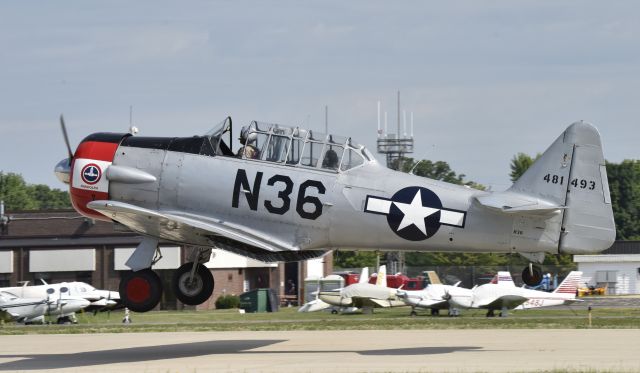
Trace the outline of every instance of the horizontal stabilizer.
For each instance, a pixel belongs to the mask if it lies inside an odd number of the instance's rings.
[[[486,195],[474,197],[475,201],[480,205],[486,208],[508,214],[512,213],[540,215],[553,214],[567,207],[561,205],[530,196],[523,195],[515,192],[506,191],[504,192],[496,192]]]

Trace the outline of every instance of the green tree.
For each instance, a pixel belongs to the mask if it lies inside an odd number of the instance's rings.
[[[471,181],[465,181],[464,179],[466,175],[457,173],[451,169],[448,163],[444,161],[433,161],[424,159],[417,161],[414,158],[406,157],[401,159],[401,171],[409,173],[410,172],[415,175],[459,185],[466,185],[478,189],[483,190],[486,188],[482,185]],[[391,166],[392,168],[397,169],[397,162]]]
[[[57,189],[52,189],[45,185],[39,184],[31,185],[27,184],[21,175],[14,173],[6,173],[0,172],[0,200],[4,201],[7,210],[30,210],[49,209],[70,208],[71,206],[68,192]]]
[[[615,239],[622,240],[640,240],[640,160],[625,160],[618,164],[606,162],[612,204],[617,234]]]
[[[523,153],[519,153],[512,158],[510,166],[511,170],[510,175],[511,181],[514,182],[520,178],[524,173],[542,154],[538,153],[535,158],[532,157],[527,154]]]
[[[353,268],[372,267],[376,266],[378,253],[373,251],[334,251],[334,266],[340,268]]]

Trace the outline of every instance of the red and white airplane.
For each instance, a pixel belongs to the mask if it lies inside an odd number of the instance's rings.
[[[502,317],[507,316],[507,311],[511,309],[525,309],[554,306],[569,304],[577,301],[576,296],[576,291],[581,280],[582,272],[578,271],[572,271],[553,292],[548,292],[516,287],[510,273],[506,271],[500,271],[491,282],[475,287],[470,292],[456,293],[451,293],[449,302],[454,306],[460,308],[466,308],[487,309],[487,317],[494,317],[494,310],[499,310]]]

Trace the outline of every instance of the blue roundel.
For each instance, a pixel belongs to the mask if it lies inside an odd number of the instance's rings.
[[[95,164],[89,164],[84,166],[81,172],[81,176],[82,180],[88,184],[95,184],[100,180],[101,176],[101,171],[99,166]]]
[[[437,232],[441,225],[440,221],[442,205],[441,201],[437,195],[432,191],[426,188],[413,186],[404,188],[395,193],[392,197],[392,202],[387,218],[388,223],[393,232],[405,239],[413,241],[420,241],[431,237]]]

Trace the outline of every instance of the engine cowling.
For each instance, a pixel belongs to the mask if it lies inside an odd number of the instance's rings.
[[[71,166],[70,185],[70,193],[72,205],[76,211],[85,216],[94,219],[109,221],[107,217],[91,209],[87,208],[87,203],[96,200],[104,200],[109,199],[109,181],[105,174],[111,165],[120,142],[130,134],[122,133],[96,133],[86,137],[79,145],[75,152]]]

